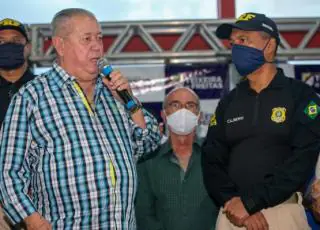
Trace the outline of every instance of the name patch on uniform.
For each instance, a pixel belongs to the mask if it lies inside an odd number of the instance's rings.
[[[286,108],[282,107],[276,107],[272,109],[271,120],[276,123],[281,123],[285,121],[286,119]]]
[[[228,124],[236,122],[243,120],[244,120],[244,117],[242,116],[238,117],[232,118],[231,119],[227,119],[227,122]]]
[[[318,105],[313,101],[310,101],[306,108],[305,108],[304,112],[309,118],[314,119],[318,116],[320,109]]]
[[[217,124],[216,116],[217,115],[213,114],[210,120],[210,122],[209,126],[211,127],[212,126],[216,126]]]

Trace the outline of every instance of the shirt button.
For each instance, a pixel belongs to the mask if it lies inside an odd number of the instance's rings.
[[[186,218],[187,214],[187,210],[183,210],[183,216],[185,216]]]

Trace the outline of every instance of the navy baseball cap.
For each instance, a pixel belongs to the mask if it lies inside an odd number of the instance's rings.
[[[0,31],[3,30],[15,30],[21,33],[27,40],[27,41],[29,40],[28,37],[27,29],[25,27],[22,23],[16,20],[8,18],[6,18],[0,21]]]
[[[246,31],[261,31],[265,32],[276,39],[278,45],[280,41],[279,34],[279,32],[276,24],[274,21],[267,17],[263,14],[248,12],[250,13],[245,13],[243,14],[237,19],[235,23],[226,23],[222,24],[217,28],[216,33],[217,36],[222,39],[229,39],[232,31],[234,28]]]

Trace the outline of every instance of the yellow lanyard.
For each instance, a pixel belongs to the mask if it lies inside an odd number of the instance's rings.
[[[114,167],[112,161],[111,163],[111,160],[109,164],[110,168],[111,182],[113,187],[115,187],[116,181],[115,172]]]
[[[93,112],[91,107],[88,102],[88,101],[81,88],[75,81],[74,84],[73,82],[75,88],[83,103],[90,114],[91,115],[93,115]],[[111,160],[109,164],[111,178],[111,182],[113,187],[115,186],[116,182],[115,170],[113,164]]]
[[[93,115],[93,112],[91,107],[88,102],[88,101],[81,88],[75,81],[74,84],[73,82],[75,88],[83,103],[90,114],[91,115]]]

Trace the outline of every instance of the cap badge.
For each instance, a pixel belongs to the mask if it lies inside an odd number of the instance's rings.
[[[254,14],[248,13],[244,13],[246,14],[242,14],[237,20],[237,22],[242,21],[249,21],[256,17],[256,15]]]
[[[5,19],[0,21],[0,26],[16,26],[16,27],[20,26],[20,23],[17,21],[10,19]]]

